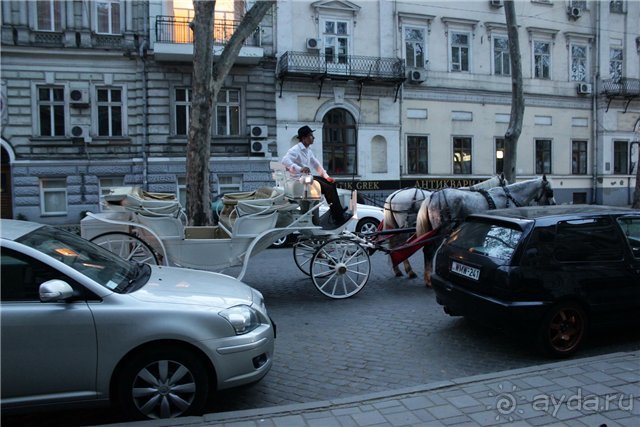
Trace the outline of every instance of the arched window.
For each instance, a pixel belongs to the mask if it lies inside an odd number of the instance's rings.
[[[330,175],[350,175],[357,174],[357,136],[355,118],[345,109],[337,108],[328,112],[323,119],[323,160],[325,168]]]

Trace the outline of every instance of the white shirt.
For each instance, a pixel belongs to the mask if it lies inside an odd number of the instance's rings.
[[[297,177],[301,175],[301,170],[303,167],[307,167],[311,170],[316,170],[320,176],[327,179],[328,175],[322,165],[317,159],[311,149],[300,142],[289,149],[283,158],[282,162],[293,177]]]

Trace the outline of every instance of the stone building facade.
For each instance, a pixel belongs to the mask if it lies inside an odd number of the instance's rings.
[[[271,183],[268,162],[280,158],[295,141],[296,130],[304,124],[316,129],[315,152],[342,185],[379,199],[397,188],[416,185],[433,189],[477,182],[500,171],[503,136],[510,120],[511,74],[502,1],[409,1],[281,0],[245,44],[217,102],[211,141],[212,193],[253,189]],[[149,191],[172,192],[184,198],[185,154],[189,116],[193,47],[188,23],[192,13],[189,0],[68,0],[35,2],[2,1],[1,57],[2,109],[2,216],[61,224],[78,222],[84,211],[99,211],[99,195],[114,185],[138,185]],[[521,0],[515,2],[524,80],[525,116],[518,147],[517,178],[526,179],[544,173],[552,179],[559,202],[629,205],[636,179],[640,106],[640,2],[629,1]],[[219,52],[251,2],[217,2],[215,50]]]

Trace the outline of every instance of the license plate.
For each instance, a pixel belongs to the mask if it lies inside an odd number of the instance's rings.
[[[451,266],[451,271],[456,274],[478,281],[480,273],[480,269],[463,264],[459,263],[453,260]]]

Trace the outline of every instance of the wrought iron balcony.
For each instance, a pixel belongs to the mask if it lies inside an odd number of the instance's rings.
[[[193,33],[189,25],[191,21],[187,18],[183,17],[167,16],[156,16],[155,27],[155,31],[156,41],[160,43],[193,44]],[[215,19],[213,31],[214,44],[221,45],[225,45],[229,40],[239,25],[241,21],[225,19]],[[244,42],[245,46],[261,46],[260,33],[260,28],[258,27],[253,37],[248,37]]]
[[[607,107],[608,111],[610,103],[614,99],[623,99],[627,100],[624,112],[626,112],[629,104],[633,99],[640,97],[640,79],[621,77],[623,78],[615,79],[603,80],[603,93],[609,100]]]
[[[389,58],[343,55],[329,55],[322,51],[313,53],[287,51],[279,58],[277,69],[277,76],[281,84],[280,88],[282,94],[282,86],[284,81],[289,78],[302,78],[320,80],[320,97],[323,83],[325,79],[349,81],[354,81],[360,84],[360,94],[364,83],[395,85],[399,88],[406,78],[404,60],[396,58]]]
[[[329,77],[333,79],[354,80],[366,80],[380,82],[397,83],[405,80],[405,68],[403,59],[342,55],[326,55],[322,53],[286,52],[279,58],[277,72],[279,78],[290,77],[310,77],[318,78]]]

